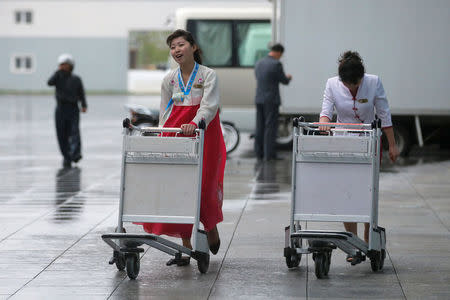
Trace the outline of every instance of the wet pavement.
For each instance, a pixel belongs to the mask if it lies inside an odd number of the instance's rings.
[[[358,298],[363,299],[450,299],[450,156],[448,151],[434,148],[413,151],[411,157],[393,165],[384,160],[380,177],[380,225],[387,229],[387,258],[382,272],[372,273],[369,261],[353,267],[345,262],[345,256],[340,250],[334,251],[329,277],[318,281],[314,274],[314,264],[310,256],[303,256],[299,268],[287,269],[283,256],[284,228],[289,222],[291,161],[289,151],[281,152],[283,160],[258,164],[252,153],[252,141],[244,133],[240,145],[228,158],[225,177],[224,221],[218,227],[221,235],[222,245],[217,256],[212,256],[208,273],[199,274],[195,261],[186,267],[166,266],[167,254],[146,247],[141,260],[141,270],[137,280],[129,280],[126,274],[107,264],[113,251],[99,238],[102,234],[112,232],[116,226],[119,194],[121,147],[121,120],[126,114],[122,104],[133,100],[126,96],[89,96],[89,112],[81,117],[83,160],[69,171],[61,168],[62,161],[57,146],[53,118],[54,100],[52,96],[4,96],[0,97],[2,103],[0,141],[0,299],[210,299]],[[310,223],[309,228],[341,229],[341,225]],[[127,232],[140,232],[139,226],[126,224]]]

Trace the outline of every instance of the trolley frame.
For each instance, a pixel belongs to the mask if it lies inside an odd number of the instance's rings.
[[[127,274],[131,279],[135,279],[139,272],[139,254],[145,250],[139,247],[144,244],[159,250],[180,259],[183,253],[197,260],[198,268],[201,273],[206,273],[209,266],[209,248],[206,232],[199,228],[201,197],[203,154],[205,122],[201,121],[198,129],[195,130],[195,137],[162,137],[162,133],[182,133],[181,128],[148,127],[140,128],[132,125],[129,119],[124,119],[123,124],[124,129],[123,136],[120,193],[118,223],[115,233],[102,234],[102,239],[113,248],[113,256],[109,263],[115,264],[119,270],[127,269]],[[190,184],[197,184],[192,187],[195,191],[188,194],[190,201],[196,203],[188,203],[183,205],[193,207],[189,215],[180,215],[179,210],[177,215],[168,215],[166,211],[172,209],[169,204],[164,208],[164,201],[160,201],[153,207],[144,207],[154,213],[148,214],[138,212],[144,204],[152,200],[152,194],[142,195],[150,191],[148,187],[139,192],[134,192],[127,188],[131,180],[136,177],[130,176],[131,172],[141,173],[145,172],[145,167],[149,164],[153,167],[172,167],[190,170],[195,167],[196,176],[191,176],[192,182],[184,183],[185,187],[190,188]],[[136,234],[126,233],[123,222],[142,222],[188,224],[193,224],[193,246],[192,250],[160,236],[153,234]],[[177,147],[174,153],[164,153],[172,144]],[[155,191],[155,197],[164,196],[163,191]],[[139,131],[141,135],[133,135],[132,131]],[[159,182],[155,182],[152,187],[158,187]],[[151,146],[151,152],[145,146]],[[172,178],[176,178],[176,173]]]
[[[373,271],[381,270],[384,262],[386,238],[385,229],[378,225],[378,199],[381,123],[378,119],[371,124],[315,123],[303,122],[302,117],[294,119],[292,165],[292,193],[291,202],[290,225],[285,228],[285,244],[284,255],[289,268],[298,266],[302,254],[312,254],[316,264],[316,277],[321,278],[328,274],[332,250],[338,248],[357,259],[352,264],[360,263],[367,255],[371,260],[371,264]],[[343,231],[307,230],[301,228],[300,221],[341,222],[362,222],[369,223],[369,243],[365,242],[352,233]],[[343,170],[346,174],[351,175],[355,170],[355,180],[360,180],[362,186],[361,193],[368,198],[362,205],[357,201],[364,202],[358,199],[358,193],[351,192],[356,186],[339,179],[339,170]],[[325,193],[329,187],[335,203],[343,199],[348,203],[340,203],[341,209],[335,207],[326,196],[318,196],[317,193]],[[323,185],[318,179],[339,181],[340,186],[332,188],[328,185]],[[320,125],[328,127],[327,131],[318,130]],[[308,240],[309,246],[303,245],[303,240]],[[309,177],[308,171],[312,172],[314,176]],[[335,195],[342,191],[345,195]],[[353,210],[349,215],[345,210]],[[361,178],[363,174],[370,178]],[[358,208],[354,209],[350,205],[354,205]]]

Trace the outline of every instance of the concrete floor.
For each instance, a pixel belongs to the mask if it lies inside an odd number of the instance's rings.
[[[349,266],[342,251],[334,251],[329,277],[318,281],[314,274],[314,264],[310,256],[303,256],[299,268],[287,269],[283,256],[284,226],[289,224],[291,164],[289,151],[280,153],[284,160],[268,163],[257,163],[252,153],[252,141],[243,133],[240,145],[228,158],[225,179],[224,221],[218,227],[221,235],[222,245],[217,255],[211,257],[209,272],[200,274],[194,261],[187,267],[166,266],[169,255],[147,247],[141,259],[141,270],[137,280],[129,280],[126,274],[107,264],[113,251],[99,238],[102,234],[112,232],[116,226],[119,195],[121,144],[121,119],[127,114],[121,105],[130,100],[124,96],[89,96],[89,112],[82,116],[81,124],[84,158],[77,166],[69,170],[61,170],[61,158],[57,147],[53,119],[54,99],[50,96],[0,96],[2,129],[0,135],[0,299],[270,299],[302,298],[315,299],[327,298],[390,299],[450,299],[450,156],[448,151],[431,148],[395,165],[383,160],[380,182],[380,225],[387,229],[387,258],[382,272],[372,273],[369,261],[356,266]],[[340,224],[313,224],[308,227],[342,229]],[[139,226],[126,224],[127,232],[141,232]]]

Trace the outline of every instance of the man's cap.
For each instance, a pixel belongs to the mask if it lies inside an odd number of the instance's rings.
[[[70,54],[64,53],[66,54],[61,54],[58,58],[58,63],[59,65],[65,63],[69,64],[73,66],[74,66],[74,60],[71,54]]]

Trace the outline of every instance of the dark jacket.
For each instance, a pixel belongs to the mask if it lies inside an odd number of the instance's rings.
[[[283,70],[283,67],[280,61],[270,56],[266,56],[258,61],[255,66],[255,74],[257,82],[255,101],[256,104],[271,103],[280,105],[279,83],[288,84],[290,80],[286,76]]]
[[[55,86],[55,95],[58,105],[63,104],[77,104],[78,101],[80,101],[82,107],[87,108],[87,103],[86,103],[84,90],[81,78],[76,75],[62,71],[63,70],[58,70],[52,75],[48,81],[48,86]]]

